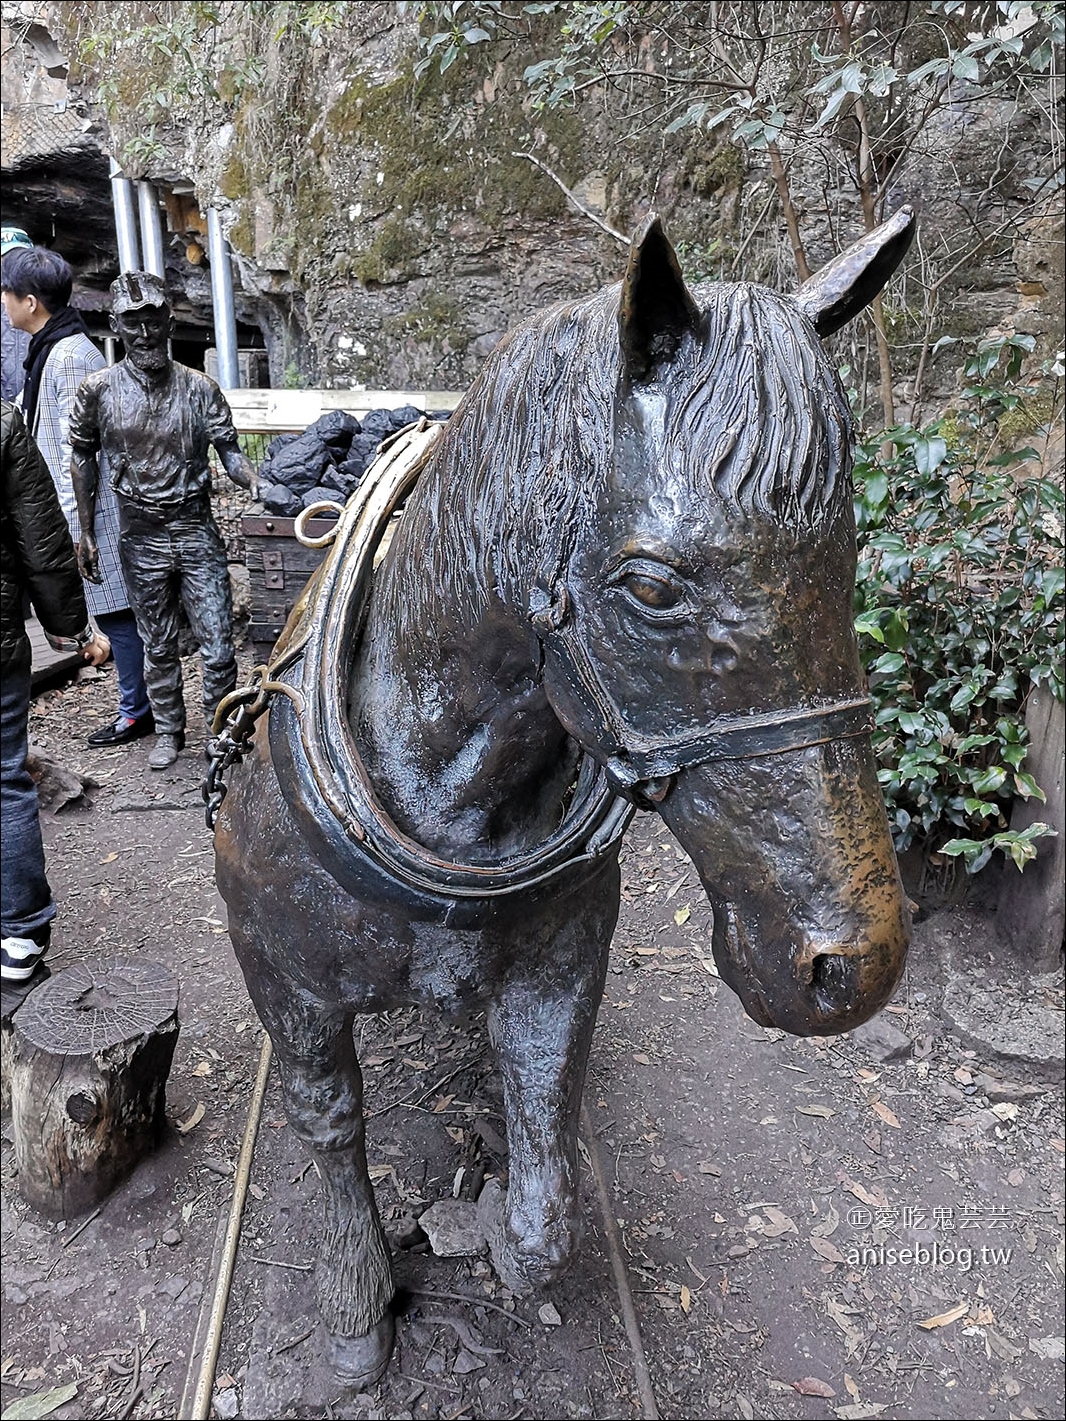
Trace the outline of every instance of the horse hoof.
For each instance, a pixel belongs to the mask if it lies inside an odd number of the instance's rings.
[[[527,1296],[532,1290],[529,1282],[514,1270],[511,1263],[511,1250],[507,1242],[504,1218],[505,1192],[496,1179],[490,1179],[484,1186],[477,1200],[477,1217],[488,1247],[494,1268],[503,1283],[517,1296]]]
[[[356,1385],[364,1389],[377,1383],[385,1373],[392,1353],[395,1331],[393,1316],[390,1311],[365,1335],[350,1337],[329,1333],[333,1367],[339,1380]]]
[[[488,1246],[493,1265],[502,1282],[517,1296],[526,1296],[552,1285],[567,1270],[572,1249],[557,1253],[548,1247],[522,1249],[508,1233],[505,1220],[506,1192],[493,1178],[484,1187],[478,1201],[478,1221]]]

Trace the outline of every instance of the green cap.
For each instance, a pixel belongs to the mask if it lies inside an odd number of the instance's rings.
[[[10,226],[3,226],[0,230],[0,258],[11,250],[20,247],[32,249],[34,244],[28,234],[21,228]]]

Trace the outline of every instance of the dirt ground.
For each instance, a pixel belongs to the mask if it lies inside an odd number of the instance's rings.
[[[584,1142],[587,1240],[569,1279],[544,1297],[514,1300],[483,1257],[435,1257],[415,1221],[431,1201],[475,1194],[483,1179],[506,1172],[505,1119],[482,1023],[449,1024],[413,1010],[365,1020],[358,1031],[367,1084],[369,1154],[380,1210],[395,1243],[399,1304],[397,1353],[384,1383],[365,1394],[342,1390],[324,1366],[310,1283],[319,1209],[317,1179],[282,1116],[274,1078],[269,1083],[212,1394],[213,1414],[224,1417],[547,1418],[713,1417],[834,1418],[1031,1418],[1063,1415],[1063,1122],[1061,973],[1036,977],[1001,952],[986,914],[969,906],[922,919],[901,991],[879,1020],[845,1038],[798,1040],[753,1024],[713,973],[708,914],[690,863],[654,817],[641,816],[624,851],[624,902],[586,1090]],[[44,816],[51,877],[60,905],[50,967],[134,956],[167,963],[181,978],[181,1033],[167,1091],[168,1137],[97,1213],[59,1225],[34,1212],[18,1195],[8,1117],[2,1138],[3,1417],[136,1418],[190,1416],[219,1255],[262,1037],[229,948],[200,798],[202,737],[165,773],[147,769],[148,741],[112,751],[88,751],[83,738],[114,706],[113,671],[40,695],[32,712],[31,737],[50,756],[96,781],[83,799]],[[609,1229],[617,1228],[651,1384],[642,1388],[612,1268]],[[588,1165],[600,1161],[611,1212],[606,1220]]]

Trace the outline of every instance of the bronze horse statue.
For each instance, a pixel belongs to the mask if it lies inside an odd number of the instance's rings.
[[[316,1282],[338,1370],[366,1384],[384,1371],[393,1341],[391,1260],[366,1169],[361,1075],[353,1043],[353,1015],[411,1003],[484,1012],[503,1078],[509,1151],[508,1191],[494,1224],[494,1264],[517,1291],[551,1283],[570,1264],[579,1234],[577,1128],[586,1064],[619,905],[619,843],[636,807],[656,810],[693,860],[713,908],[713,952],[721,973],[755,1021],[800,1034],[846,1032],[882,1008],[900,979],[910,928],[870,745],[870,713],[851,619],[855,556],[849,405],[821,341],[873,299],[908,248],[915,217],[904,208],[788,297],[755,285],[708,283],[690,292],[657,218],[634,238],[623,283],[529,319],[500,344],[450,420],[384,455],[341,515],[333,545],[278,645],[243,727],[250,762],[235,774],[216,828],[217,876],[250,995],[276,1049],[289,1123],[309,1147],[323,1180],[326,1215]]]

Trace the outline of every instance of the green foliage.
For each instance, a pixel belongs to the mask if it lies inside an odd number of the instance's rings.
[[[998,370],[1008,380],[1032,339],[1018,336],[984,344],[967,364],[962,412],[919,429],[909,425],[890,429],[860,447],[856,462],[856,506],[859,540],[856,610],[861,652],[875,706],[875,752],[896,846],[962,858],[969,873],[977,872],[997,850],[1020,866],[1035,855],[1034,840],[1052,831],[1040,822],[1019,833],[1008,828],[1013,799],[1045,796],[1024,766],[1027,747],[1024,707],[1031,686],[1045,684],[1060,701],[1065,696],[1061,655],[1063,608],[1063,491],[1052,479],[1028,476],[1018,467],[1036,456],[1032,449],[999,451],[998,420],[1027,390],[991,383]]]
[[[96,95],[119,142],[122,164],[136,177],[166,156],[166,137],[178,126],[201,120],[209,105],[226,118],[233,118],[243,103],[256,94],[265,74],[267,51],[285,40],[310,50],[320,48],[345,11],[344,3],[273,3],[269,0],[251,0],[238,6],[201,0],[173,0],[155,4],[83,6],[73,58],[78,66],[95,76]]]
[[[296,361],[290,360],[283,371],[282,384],[282,389],[299,389],[308,388],[311,382],[304,374]]]

